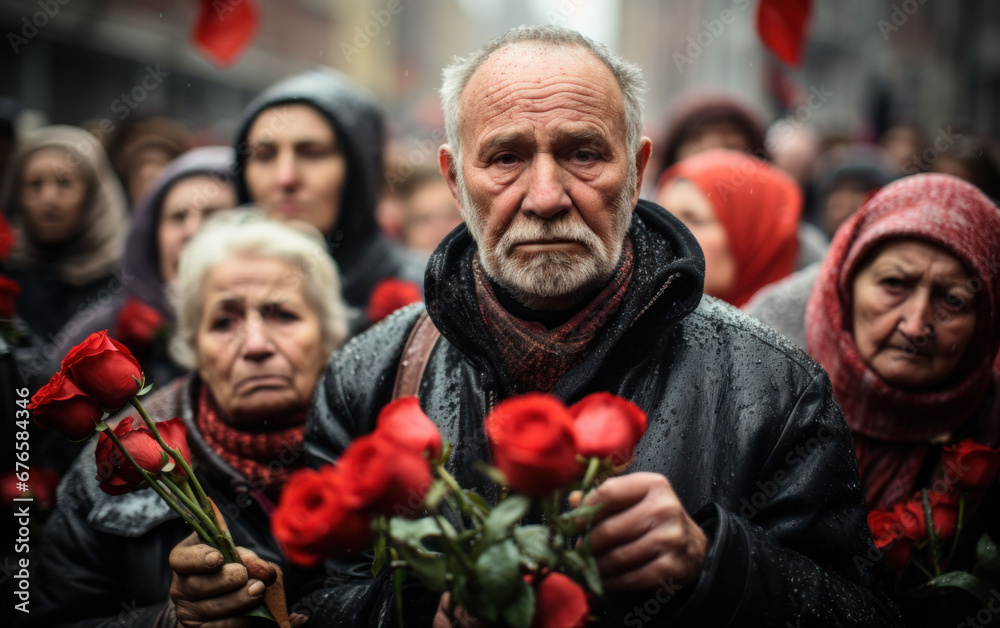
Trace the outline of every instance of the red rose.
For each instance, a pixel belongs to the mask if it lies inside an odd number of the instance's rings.
[[[84,391],[103,407],[112,410],[124,407],[139,390],[142,374],[139,364],[126,347],[108,336],[106,330],[93,333],[81,343],[69,351],[62,361],[62,368],[79,386]]]
[[[16,475],[23,472],[9,471],[0,476],[0,500],[9,507],[15,508],[14,498],[33,498],[33,504],[44,508],[53,506],[55,501],[55,492],[60,479],[59,473],[52,469],[35,467],[29,467],[28,471],[27,490],[20,490],[24,483]]]
[[[425,458],[408,446],[403,447],[377,433],[356,438],[338,460],[337,467],[346,487],[347,494],[345,498],[350,507],[377,515],[394,516],[410,516],[422,508],[423,500],[432,482],[429,464]]]
[[[431,459],[437,458],[440,454],[442,445],[441,435],[437,428],[421,409],[417,397],[411,396],[398,399],[385,406],[378,416],[376,430],[380,435],[396,443],[401,446],[409,448],[418,453],[428,452]]]
[[[373,324],[383,319],[398,309],[414,303],[422,302],[423,298],[420,286],[413,282],[392,278],[388,278],[378,283],[372,291],[366,313],[369,323]]]
[[[583,628],[587,623],[589,612],[587,596],[584,590],[574,581],[563,573],[551,572],[542,577],[535,591],[535,610],[531,628]],[[530,583],[532,579],[529,575],[524,578]]]
[[[899,570],[906,564],[909,559],[911,547],[911,540],[905,536],[905,529],[895,512],[871,511],[868,515],[868,523],[871,529],[876,547],[882,552],[890,569]]]
[[[972,491],[984,491],[992,484],[1000,470],[1000,449],[994,449],[970,439],[966,439],[962,442],[944,447],[942,455],[942,463],[945,469],[954,474],[954,486],[961,490]]]
[[[184,460],[190,464],[192,458],[187,438],[187,427],[181,418],[174,418],[169,420],[155,423],[157,428],[163,441],[170,447],[179,451]],[[184,476],[185,473],[180,465],[176,465],[171,471],[172,474],[178,476]]]
[[[950,539],[954,534],[957,526],[958,502],[951,496],[931,491],[928,496],[934,527],[938,537],[944,540]],[[905,528],[907,537],[918,542],[928,538],[928,532],[924,513],[922,495],[918,491],[908,502],[894,505],[894,512]]]
[[[134,353],[144,353],[153,344],[157,331],[163,323],[163,319],[159,311],[132,296],[119,311],[116,321],[115,337]]]
[[[145,480],[138,468],[129,461],[105,432],[101,432],[95,452],[98,473],[97,478],[103,491],[112,495],[119,495],[145,487]],[[174,462],[158,444],[152,432],[145,426],[133,427],[133,417],[126,417],[114,428],[114,432],[137,466],[154,476],[173,469]]]
[[[16,302],[21,293],[21,288],[17,282],[1,275],[0,276],[0,318],[9,319],[13,319],[16,312]]]
[[[533,393],[506,400],[498,405],[486,419],[485,428],[491,442],[495,465],[505,474],[510,489],[529,496],[544,496],[568,484],[582,473],[582,468],[577,461],[573,435],[573,419],[569,411],[559,399],[550,395]]]
[[[577,453],[586,458],[596,457],[603,459],[610,458],[615,466],[622,465],[631,459],[636,445],[646,430],[646,414],[639,408],[625,399],[605,392],[588,395],[569,409],[574,419],[573,432]]]
[[[104,415],[101,407],[61,371],[55,374],[44,387],[38,390],[32,398],[27,408],[33,411],[34,422],[43,429],[56,429],[64,437],[71,441],[81,441],[89,438]]]
[[[347,506],[344,496],[348,493],[337,471],[333,466],[325,466],[321,470],[303,469],[294,473],[286,485],[272,519],[272,531],[291,561],[302,566],[312,566],[325,557],[335,558],[364,547],[370,542],[372,535],[371,518]]]
[[[16,233],[4,216],[0,212],[0,261],[6,261],[9,257],[11,251],[16,241]]]

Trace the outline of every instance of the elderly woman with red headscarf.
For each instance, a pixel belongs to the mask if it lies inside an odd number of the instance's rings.
[[[794,270],[798,248],[797,228],[802,208],[802,194],[795,181],[774,166],[746,154],[729,150],[712,150],[688,157],[663,173],[658,183],[656,201],[681,220],[691,230],[704,252],[706,261],[705,292],[740,308],[761,288],[787,276]]]
[[[928,488],[937,532],[950,549],[958,508],[957,494],[965,491],[964,529],[949,569],[968,570],[976,563],[975,546],[984,530],[1000,539],[1000,505],[996,477],[1000,453],[994,449],[1000,440],[1000,401],[996,392],[1000,374],[995,363],[1000,343],[1000,212],[977,187],[950,175],[926,174],[905,178],[883,188],[838,230],[807,305],[806,340],[809,351],[828,372],[854,438],[863,491],[870,510],[896,513],[904,526],[908,519],[923,522],[923,498],[914,493]],[[877,543],[888,550],[919,542],[910,529],[885,532],[873,523]],[[912,609],[915,625],[956,625],[952,623],[927,624],[926,608]],[[905,568],[906,556],[887,555],[891,567]],[[981,460],[975,464],[963,454],[974,449]],[[907,504],[915,516],[905,516]]]

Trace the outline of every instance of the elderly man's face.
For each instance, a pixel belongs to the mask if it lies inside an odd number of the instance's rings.
[[[453,170],[454,161],[449,148],[442,149],[441,166],[480,250],[480,258],[488,275],[526,305],[540,309],[569,307],[590,291],[606,282],[616,267],[649,151],[649,141],[644,137],[638,154],[628,154],[623,95],[611,71],[598,59],[582,48],[520,43],[499,50],[478,68],[462,93],[461,138],[461,174]]]

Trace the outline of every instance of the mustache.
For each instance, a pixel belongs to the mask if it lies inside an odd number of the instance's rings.
[[[520,244],[548,240],[557,240],[574,241],[592,250],[601,244],[594,233],[585,225],[566,220],[528,220],[510,226],[497,242],[497,246],[500,250],[507,251]]]

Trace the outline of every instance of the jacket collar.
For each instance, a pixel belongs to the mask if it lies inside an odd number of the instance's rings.
[[[598,334],[585,359],[560,380],[552,394],[570,400],[592,379],[614,348],[618,346],[636,323],[655,322],[657,330],[665,330],[692,312],[700,302],[704,280],[704,256],[692,234],[675,218],[662,208],[648,201],[640,200],[634,211],[628,235],[633,244],[634,268],[628,291],[619,309]],[[444,337],[480,370],[493,375],[505,396],[513,392],[513,384],[504,371],[501,354],[485,326],[475,293],[472,261],[478,250],[467,229],[463,226],[449,234],[429,259],[425,277],[425,298],[429,315]]]

